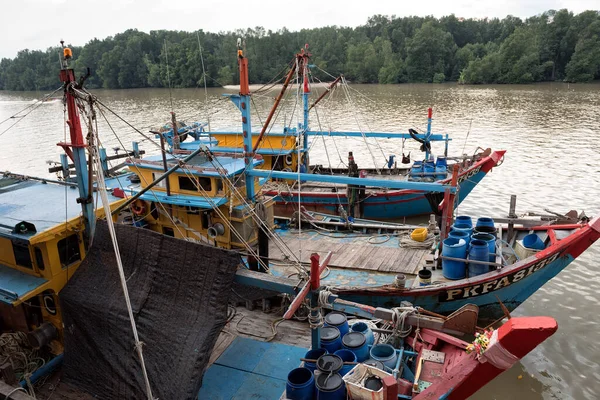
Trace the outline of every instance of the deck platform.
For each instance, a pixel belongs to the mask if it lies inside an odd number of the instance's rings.
[[[402,248],[399,244],[399,237],[392,235],[345,235],[312,230],[299,232],[294,230],[277,231],[288,248],[283,251],[271,240],[269,250],[270,260],[287,261],[285,255],[291,253],[300,257],[301,262],[310,264],[310,254],[316,253],[323,257],[329,252],[333,253],[329,266],[335,268],[394,274],[402,273],[411,275],[415,275],[424,261],[425,256],[429,253],[429,249]]]

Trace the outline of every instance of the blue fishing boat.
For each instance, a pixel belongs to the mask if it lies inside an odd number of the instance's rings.
[[[261,184],[264,195],[276,198],[275,213],[279,216],[289,216],[295,211],[294,206],[299,200],[308,210],[335,214],[347,214],[353,217],[389,220],[403,217],[439,213],[441,197],[427,191],[412,189],[395,189],[371,184],[356,186],[345,183],[342,178],[346,176],[403,181],[450,183],[453,166],[459,165],[457,205],[461,203],[491,170],[502,163],[505,150],[493,151],[487,149],[472,155],[448,156],[449,135],[432,133],[433,110],[428,108],[426,133],[419,133],[411,128],[406,133],[320,130],[311,129],[309,123],[310,111],[338,85],[347,85],[343,76],[336,79],[319,98],[310,105],[310,54],[304,49],[294,57],[281,89],[261,129],[241,131],[206,131],[206,123],[180,124],[173,128],[166,125],[157,136],[164,137],[174,151],[183,150],[191,151],[201,146],[209,146],[216,152],[259,154],[266,161],[258,168],[273,171],[262,176]],[[417,140],[421,145],[422,159],[411,160],[409,155],[402,154],[402,162],[398,165],[393,154],[388,154],[380,166],[372,153],[371,157],[375,166],[368,168],[359,168],[351,152],[346,168],[335,168],[330,165],[311,165],[309,159],[310,141],[321,137],[365,139],[365,149],[371,152],[369,140],[387,139],[402,140]],[[295,127],[286,127],[280,132],[272,131],[270,124],[276,114],[280,102],[293,79],[295,73],[298,77],[303,107],[302,121]],[[299,181],[277,175],[278,171],[289,172],[294,171],[316,175],[326,175],[337,179]],[[244,119],[250,122],[250,112],[240,109]],[[228,95],[239,108],[239,95]],[[432,143],[443,142],[443,149],[432,149]],[[248,134],[252,139],[246,143],[243,138]],[[438,158],[434,157],[433,150],[439,151]],[[246,105],[248,111],[252,107],[249,101]],[[248,82],[241,76],[242,85]]]

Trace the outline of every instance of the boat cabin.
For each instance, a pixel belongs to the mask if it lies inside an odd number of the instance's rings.
[[[259,203],[265,207],[253,207],[245,201],[246,180],[244,159],[240,156],[206,152],[197,155],[150,190],[143,194],[132,204],[133,223],[173,237],[190,239],[228,249],[244,249],[257,243],[259,226],[256,217],[267,223],[269,228],[274,227],[272,199],[261,196]],[[177,154],[165,156],[164,161],[161,155],[128,159],[126,164],[139,180],[126,188],[127,194],[135,195],[161,176],[167,170],[178,164],[190,152],[180,149]],[[253,159],[253,167],[263,166],[264,160],[258,157]],[[258,178],[254,178],[254,188],[257,193],[259,189]]]

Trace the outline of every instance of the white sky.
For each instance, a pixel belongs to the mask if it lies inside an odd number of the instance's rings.
[[[453,13],[458,17],[471,18],[517,16],[523,18],[535,15],[547,10],[567,8],[575,13],[590,9],[600,9],[599,0],[444,0],[422,1],[392,0],[314,0],[294,1],[276,0],[254,1],[227,0],[21,0],[0,0],[2,20],[0,27],[0,57],[14,57],[19,50],[27,48],[44,50],[51,46],[58,45],[61,38],[75,45],[82,45],[95,37],[102,39],[133,27],[146,32],[159,29],[193,31],[200,29],[210,32],[227,31],[242,28],[262,26],[273,31],[283,27],[293,30],[331,25],[356,26],[366,23],[368,17],[377,14],[404,16],[416,15],[421,16],[432,15],[439,17]]]

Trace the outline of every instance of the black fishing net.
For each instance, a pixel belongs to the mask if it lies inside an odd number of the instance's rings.
[[[227,304],[239,257],[236,253],[168,237],[148,230],[121,225],[116,228],[126,278],[140,339],[144,344],[144,355],[154,397],[163,400],[191,399],[196,398],[213,347],[227,317]],[[64,380],[100,399],[146,399],[144,382],[119,277],[113,248],[106,222],[99,220],[93,246],[74,276],[60,295],[65,328]]]

